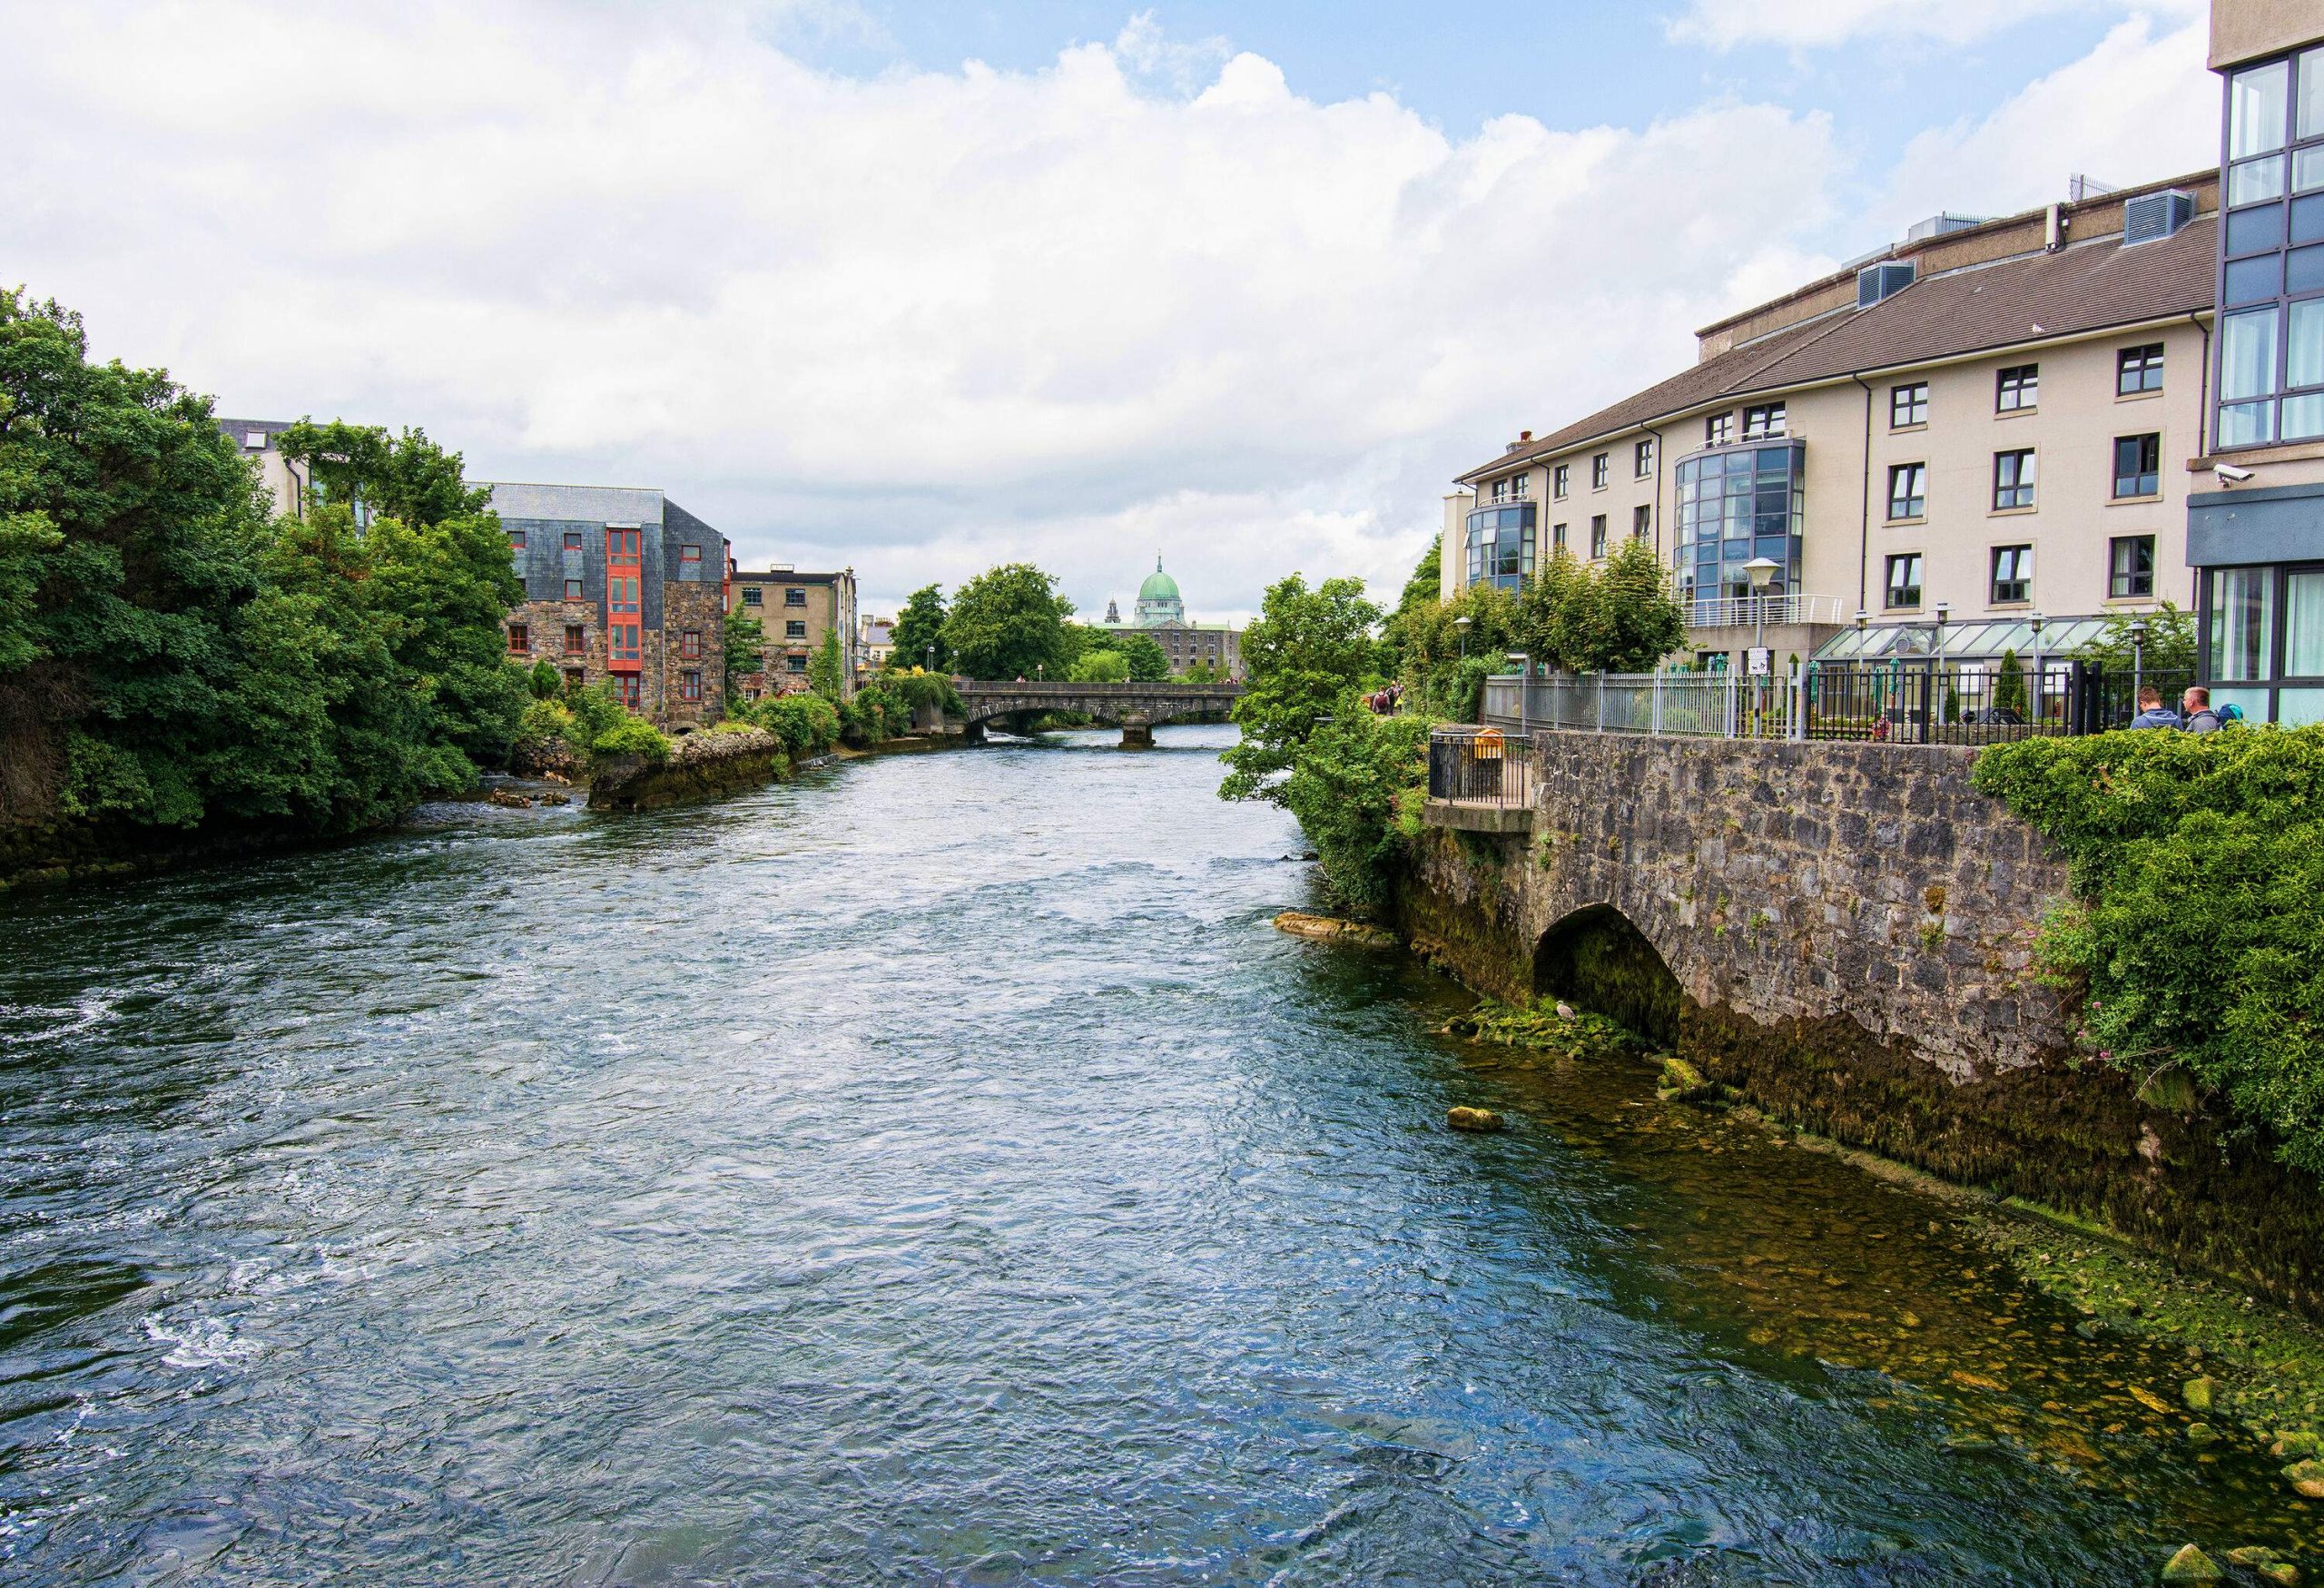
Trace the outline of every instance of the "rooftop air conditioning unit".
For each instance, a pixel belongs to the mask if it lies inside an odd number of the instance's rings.
[[[2194,216],[2194,198],[2183,190],[2165,190],[2132,198],[2124,203],[2124,247],[2166,239],[2185,227]]]
[[[1864,267],[1857,274],[1857,305],[1859,309],[1868,308],[1903,290],[1913,283],[1915,274],[1915,265],[1910,261],[1886,261]]]

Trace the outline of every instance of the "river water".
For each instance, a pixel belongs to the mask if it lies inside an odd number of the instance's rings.
[[[2073,1315],[2014,1285],[1936,1204],[1721,1117],[1656,1105],[1643,1068],[1540,1064],[1434,1034],[1465,996],[1398,954],[1318,947],[1270,928],[1309,888],[1287,818],[1213,798],[1226,729],[1177,728],[1152,755],[1119,754],[1108,735],[850,763],[715,806],[614,819],[569,811],[432,810],[410,831],[310,854],[0,902],[0,1578],[15,1583],[2146,1583],[2178,1543],[2304,1544],[2315,1524],[2261,1456],[2233,1441],[2200,1446],[2130,1390],[2177,1402],[2175,1354],[2075,1336]],[[1442,1128],[1456,1101],[1508,1109],[1517,1128],[1486,1139]]]

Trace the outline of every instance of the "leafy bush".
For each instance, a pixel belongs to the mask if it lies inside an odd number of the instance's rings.
[[[1115,649],[1097,649],[1086,652],[1070,665],[1065,675],[1069,681],[1086,683],[1118,683],[1130,681],[1131,672],[1128,657]]]
[[[1407,845],[1417,833],[1426,794],[1429,719],[1416,715],[1378,716],[1351,692],[1328,723],[1318,725],[1300,748],[1284,789],[1284,801],[1316,850],[1327,884],[1347,905],[1363,913],[1376,914],[1389,904],[1397,870]]]
[[[2137,662],[2150,674],[2193,673],[2198,661],[2193,616],[2166,599],[2154,610],[2144,612],[2126,610],[2109,614],[2100,633],[2078,649],[2078,658],[2101,666],[2110,672],[2130,673]],[[2131,631],[2133,623],[2144,622],[2147,631],[2143,645],[2134,645]]]
[[[564,682],[558,669],[548,660],[544,658],[536,662],[527,676],[528,692],[535,701],[552,701],[562,693]]]
[[[2141,1077],[2178,1064],[2225,1099],[2240,1120],[2270,1129],[2283,1161],[2324,1174],[2324,728],[2248,727],[2195,735],[2149,730],[1990,746],[1979,755],[1973,781],[2052,837],[2070,857],[2076,895],[2044,925],[2040,947],[2045,967],[2083,993],[2082,1042],[2103,1062]]]
[[[536,755],[552,740],[562,740],[570,745],[579,737],[574,715],[562,704],[554,700],[538,699],[529,703],[521,715],[513,746],[521,757]]]
[[[655,764],[667,760],[671,746],[668,737],[652,725],[641,718],[630,715],[606,728],[593,739],[590,747],[593,755],[639,755]]]
[[[842,726],[838,708],[814,694],[791,694],[758,703],[749,708],[745,718],[776,735],[793,759],[823,754],[838,742]]]
[[[1317,721],[1367,676],[1375,651],[1372,629],[1381,617],[1380,609],[1364,597],[1361,579],[1329,577],[1311,590],[1301,575],[1295,573],[1266,589],[1262,616],[1246,630],[1242,648],[1250,684],[1234,705],[1231,716],[1241,731],[1239,742],[1220,757],[1231,770],[1219,789],[1220,798],[1286,803],[1280,774],[1290,771]]]

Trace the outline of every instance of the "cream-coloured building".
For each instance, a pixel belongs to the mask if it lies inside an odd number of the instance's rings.
[[[752,700],[810,688],[810,662],[829,634],[839,636],[841,651],[840,686],[844,698],[852,698],[859,676],[859,635],[855,579],[852,567],[834,573],[802,573],[779,565],[765,572],[734,571],[729,582],[729,610],[759,619],[763,629],[763,671],[741,677],[743,697]]]
[[[1447,502],[1443,590],[1486,579],[1513,587],[1562,546],[1585,561],[1603,557],[1625,537],[1649,538],[1674,574],[1689,616],[1690,661],[1730,666],[1761,626],[1776,661],[1925,651],[1941,616],[1946,653],[1966,658],[2029,651],[2035,613],[2053,652],[2080,641],[2105,613],[2194,597],[2184,549],[2188,460],[2201,452],[2214,289],[2217,177],[2205,173],[1995,220],[1939,215],[1881,253],[1699,331],[1699,362],[1678,375],[1541,438],[1528,433],[1462,478]],[[1748,566],[1764,557],[1775,570],[1756,595]]]

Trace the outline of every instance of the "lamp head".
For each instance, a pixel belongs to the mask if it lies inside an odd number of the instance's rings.
[[[2028,614],[2027,620],[2032,633],[2038,636],[2043,628],[2045,618],[2038,610]]]
[[[1472,619],[1466,616],[1462,616],[1455,619],[1455,626],[1464,634],[1472,626]]]
[[[1855,615],[1855,624],[1859,633],[1863,632],[1868,626],[1870,615],[1866,609],[1859,608]]]
[[[1935,620],[1940,627],[1948,623],[1950,613],[1949,603],[1940,601],[1935,605]]]
[[[1754,591],[1762,591],[1780,569],[1780,565],[1772,559],[1765,557],[1757,557],[1742,566]]]

